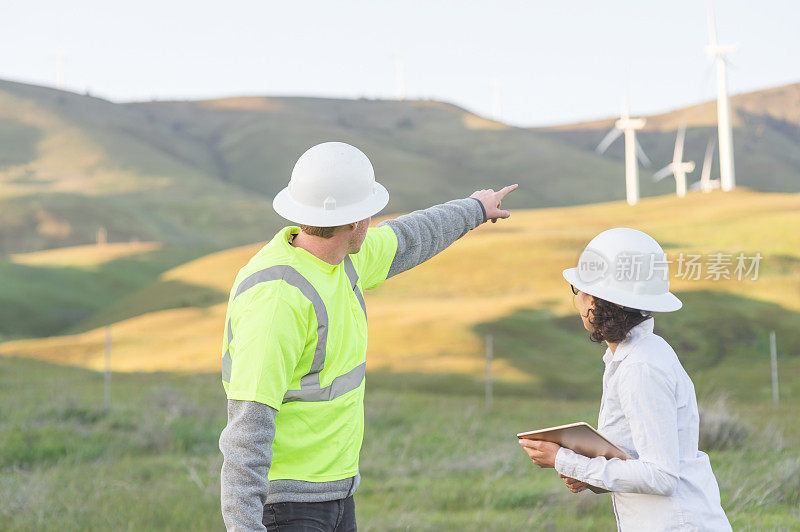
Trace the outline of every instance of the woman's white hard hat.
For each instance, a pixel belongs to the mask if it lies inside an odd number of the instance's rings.
[[[389,199],[388,191],[375,180],[373,167],[366,155],[354,146],[340,142],[326,142],[312,147],[303,154],[294,166],[288,186],[276,195],[273,201],[273,207],[278,214],[295,223],[319,227],[332,227],[352,223],[375,215],[385,207]]]
[[[604,300],[633,309],[654,312],[670,312],[682,308],[682,302],[673,294],[669,292],[669,264],[661,247],[657,241],[642,231],[629,228],[614,228],[602,232],[592,239],[581,254],[576,268],[565,269],[562,273],[564,278],[578,290]]]

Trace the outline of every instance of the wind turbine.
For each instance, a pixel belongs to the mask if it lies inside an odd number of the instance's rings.
[[[720,180],[722,190],[729,191],[735,189],[735,174],[733,150],[732,130],[730,120],[730,106],[727,91],[726,60],[725,56],[738,51],[738,45],[720,45],[717,40],[715,19],[712,5],[709,11],[709,36],[710,42],[706,49],[712,61],[716,62],[717,78],[717,96],[718,130],[720,157]]]
[[[494,77],[492,80],[492,116],[493,120],[497,121],[501,120],[502,109],[501,102],[501,90],[500,82],[498,78]]]
[[[57,89],[61,90],[63,89],[64,73],[64,62],[66,55],[66,51],[62,48],[58,47],[56,51],[57,67],[57,74],[56,85]]]
[[[696,164],[692,161],[682,162],[683,155],[686,129],[685,125],[681,125],[677,133],[673,159],[671,163],[653,175],[653,180],[658,181],[672,174],[675,176],[676,184],[676,192],[679,197],[685,197],[687,189],[686,178],[687,173],[693,172]]]
[[[635,205],[639,199],[639,189],[637,156],[645,167],[650,166],[650,162],[635,137],[635,131],[644,127],[646,120],[642,118],[630,118],[627,100],[622,111],[622,117],[615,122],[615,127],[607,134],[596,148],[597,153],[602,154],[624,132],[625,142],[626,184],[626,198],[629,205]]]
[[[713,159],[714,145],[714,141],[713,137],[709,139],[706,150],[700,180],[692,184],[690,188],[692,190],[701,190],[706,193],[710,192],[712,190],[720,187],[720,179],[710,179],[711,167]]]
[[[404,61],[400,57],[396,57],[394,62],[395,64],[395,72],[396,92],[396,96],[397,100],[401,101],[405,100],[406,95],[405,78],[405,65]]]

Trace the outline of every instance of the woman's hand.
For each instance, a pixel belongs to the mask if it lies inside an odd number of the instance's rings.
[[[553,468],[555,465],[555,458],[560,446],[557,444],[549,442],[530,440],[522,438],[518,440],[535,464],[543,468]]]
[[[568,489],[574,493],[578,493],[587,489],[588,488],[588,484],[579,480],[559,474],[559,478],[563,480]]]

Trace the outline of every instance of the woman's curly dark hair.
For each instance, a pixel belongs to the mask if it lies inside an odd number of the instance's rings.
[[[618,343],[624,340],[630,330],[637,325],[650,318],[650,315],[643,315],[638,311],[623,310],[621,306],[593,296],[594,302],[594,310],[591,310],[588,320],[595,330],[589,336],[591,341],[601,343],[605,341],[613,343]]]

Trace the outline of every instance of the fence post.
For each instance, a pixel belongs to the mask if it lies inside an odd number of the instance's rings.
[[[492,408],[493,393],[492,386],[492,374],[491,370],[493,355],[493,337],[490,333],[485,339],[486,361],[485,397],[486,407],[486,412],[491,412]]]
[[[770,352],[772,376],[772,388],[773,402],[777,405],[779,401],[778,375],[777,362],[776,339],[776,334],[774,330],[770,334]]]
[[[106,410],[110,410],[110,396],[111,374],[110,364],[112,335],[111,328],[110,326],[106,326],[105,331],[105,363],[104,386],[104,407]]]

